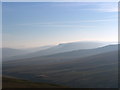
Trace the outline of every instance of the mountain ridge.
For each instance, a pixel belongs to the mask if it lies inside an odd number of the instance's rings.
[[[74,42],[74,43],[60,44],[56,46],[54,46],[50,48],[43,50],[38,51],[33,53],[26,54],[24,55],[14,56],[10,58],[5,58],[9,60],[10,59],[15,59],[13,60],[18,59],[33,57],[42,56],[54,54],[59,53],[71,51],[81,49],[87,49],[94,48],[102,46],[103,46],[105,45],[97,42]]]

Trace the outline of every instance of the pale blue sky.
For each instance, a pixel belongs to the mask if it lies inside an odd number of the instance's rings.
[[[25,48],[42,46],[47,45],[71,42],[80,41],[111,41],[109,42],[117,41],[118,37],[118,17],[117,10],[118,6],[116,5],[119,3],[108,2],[110,3],[99,3],[101,2],[92,3],[84,2],[86,3],[78,2],[67,2],[69,3],[61,2],[56,3],[48,2],[50,3],[38,2],[35,3],[31,2],[24,2],[12,3],[8,2],[4,2],[3,5],[3,47],[18,48]]]

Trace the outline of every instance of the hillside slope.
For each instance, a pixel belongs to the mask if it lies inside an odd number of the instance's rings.
[[[113,52],[109,52],[91,56],[83,58],[74,59],[69,61],[69,60],[64,61],[66,62],[57,62],[53,61],[52,63],[41,63],[43,62],[36,60],[35,62],[34,59],[30,60],[28,61],[30,62],[21,61],[21,63],[17,62],[5,63],[3,66],[3,74],[5,74],[13,76],[20,77],[28,79],[35,81],[42,81],[52,83],[69,86],[71,87],[90,88],[116,88],[118,84],[118,52],[116,51],[111,51]]]

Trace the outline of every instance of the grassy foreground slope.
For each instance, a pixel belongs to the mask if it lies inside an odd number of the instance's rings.
[[[67,87],[54,84],[45,83],[41,83],[33,82],[25,80],[18,79],[9,77],[3,77],[2,80],[2,86],[3,90],[5,88],[67,88]]]

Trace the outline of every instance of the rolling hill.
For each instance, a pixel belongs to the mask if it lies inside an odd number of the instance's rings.
[[[18,55],[23,55],[29,52],[22,50],[18,49],[6,48],[2,48],[0,49],[2,52],[2,58],[7,58]]]
[[[16,60],[14,59],[20,59],[29,58],[42,56],[55,54],[58,53],[69,52],[70,51],[84,49],[91,49],[99,47],[106,45],[106,43],[92,42],[74,42],[70,43],[65,43],[54,46],[50,48],[48,48],[44,50],[37,51],[32,53],[22,55],[18,55],[13,57],[10,57],[3,60],[14,60],[12,59]]]
[[[116,88],[118,84],[118,54],[117,50],[113,50],[115,51],[111,51],[98,54],[90,56],[67,60],[65,58],[63,61],[59,60],[60,61],[50,58],[52,59],[43,60],[32,58],[31,58],[24,60],[19,60],[8,62],[4,62],[3,65],[3,75],[9,75],[24,78],[30,80],[42,82],[52,83],[69,86],[71,87],[90,88]],[[111,47],[112,46],[108,46],[106,47],[102,47],[108,49],[107,47]],[[113,49],[113,46],[112,47]]]
[[[18,56],[31,53],[36,52],[42,50],[47,49],[51,47],[54,47],[52,46],[45,46],[41,47],[31,48],[24,49],[20,49],[6,48],[0,48],[0,51],[2,51],[2,57],[3,59],[8,58],[15,56]]]
[[[24,61],[24,64],[29,62],[29,63],[33,63],[38,62],[38,65],[40,61],[40,64],[58,62],[64,62],[68,60],[69,61],[74,59],[86,57],[98,54],[109,52],[113,51],[118,50],[118,45],[109,45],[107,46],[101,47],[93,49],[88,49],[76,50],[68,52],[53,54],[54,55],[49,55],[37,57],[30,58],[20,59],[7,61],[7,63],[12,63],[16,62],[17,66],[18,65],[22,64],[22,66]]]

